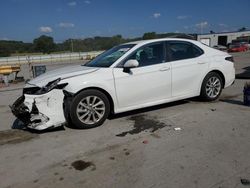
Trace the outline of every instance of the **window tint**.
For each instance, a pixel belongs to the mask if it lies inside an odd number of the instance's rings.
[[[159,43],[161,44],[155,44],[144,47],[141,48],[133,53],[126,61],[132,59],[136,59],[139,63],[139,67],[152,65],[155,64],[163,63],[164,61],[164,47],[163,43]]]
[[[194,45],[192,45],[193,47],[193,56],[196,57],[200,56],[204,53],[203,50],[202,50],[198,47]]]
[[[203,54],[203,51],[199,48],[191,43],[185,42],[181,42],[178,41],[174,42],[168,42],[169,55],[172,61],[180,60],[185,59],[194,58],[199,56]]]

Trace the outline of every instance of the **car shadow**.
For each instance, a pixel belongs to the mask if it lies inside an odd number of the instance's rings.
[[[191,98],[183,100],[167,103],[158,105],[144,108],[139,109],[121,113],[117,114],[112,114],[107,118],[110,120],[137,115],[144,113],[151,112],[151,111],[160,110],[160,109],[173,107],[189,103],[189,102],[200,101],[198,102],[202,101],[198,98]],[[41,134],[50,132],[54,132],[61,131],[65,130],[65,126],[66,127],[70,129],[77,129],[71,121],[69,122],[71,123],[65,123],[64,126],[59,127],[45,130],[41,131],[35,130],[28,128],[27,127],[23,122],[18,119],[16,119],[13,123],[12,127],[10,128],[15,129],[17,129],[30,132],[32,133]]]
[[[236,79],[250,79],[250,66],[243,68],[244,70],[244,72],[237,74],[236,75]]]
[[[138,115],[140,114],[158,110],[165,108],[169,108],[174,107],[192,102],[205,102],[196,97],[192,98],[191,98],[183,100],[167,103],[149,107],[139,109],[121,113],[117,114],[112,114],[107,118],[110,120],[122,118],[132,116]],[[65,123],[64,126],[59,127],[45,130],[41,131],[31,129],[27,128],[24,123],[17,119],[13,122],[12,129],[17,129],[31,132],[32,133],[41,134],[51,132],[64,131],[66,127],[70,129],[78,129],[74,127],[73,123]],[[243,105],[243,102],[238,100],[228,99],[219,99],[218,101],[229,103],[237,105]]]
[[[229,99],[220,99],[219,101],[232,104],[236,105],[240,105],[241,106],[245,104],[243,102],[239,100]]]
[[[27,131],[31,133],[38,134],[40,134],[52,132],[64,131],[65,129],[65,127],[63,126],[58,127],[44,130],[41,130],[41,131],[28,128],[23,122],[18,119],[15,119],[11,127],[13,129]]]
[[[190,102],[187,100],[182,100],[180,101],[174,102],[163,104],[158,105],[144,108],[139,109],[125,112],[116,114],[110,114],[107,119],[111,120],[116,119],[132,116],[137,115],[144,113],[161,109],[171,107],[180,105],[185,104]],[[70,129],[76,129],[78,130],[80,128],[75,127],[71,120],[71,119],[66,118],[68,119],[66,120],[70,123],[66,123],[65,126]],[[83,130],[85,129],[81,129],[79,130]],[[87,127],[86,129],[88,129]]]
[[[194,99],[188,99],[188,100],[184,100],[168,103],[158,105],[144,108],[139,109],[130,111],[117,114],[111,114],[108,118],[109,120],[123,118],[123,117],[132,116],[148,112],[158,110],[165,108],[168,108],[189,103],[189,100],[193,100]]]

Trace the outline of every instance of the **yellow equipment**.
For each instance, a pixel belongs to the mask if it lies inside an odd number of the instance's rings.
[[[0,74],[8,75],[12,73],[18,73],[20,70],[20,65],[7,65],[3,66],[0,66]]]

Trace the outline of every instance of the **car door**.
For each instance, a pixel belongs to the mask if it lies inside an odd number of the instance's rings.
[[[168,41],[166,47],[167,45],[167,52],[172,69],[172,97],[177,97],[194,95],[199,92],[200,84],[208,68],[209,59],[205,56],[203,50],[198,47],[192,43],[183,41]]]
[[[123,72],[122,66],[113,69],[113,72],[119,108],[132,108],[137,105],[147,106],[148,103],[153,103],[171,97],[171,64],[165,61],[165,46],[164,42],[160,42],[144,46],[136,50],[127,58],[126,58],[122,64],[124,64],[127,60],[134,59],[138,60],[139,66],[130,70],[130,73]]]

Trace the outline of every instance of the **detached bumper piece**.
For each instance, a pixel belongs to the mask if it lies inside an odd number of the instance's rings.
[[[26,124],[26,125],[30,123],[30,121],[31,115],[27,106],[25,104],[24,106],[24,101],[25,97],[23,96],[22,96],[18,98],[11,107],[11,110],[14,115],[25,124]]]
[[[65,123],[65,119],[63,111],[63,101],[64,95],[62,91],[63,90],[54,89],[48,93],[41,95],[33,95],[25,94],[16,100],[12,106],[11,107],[12,113],[20,120],[29,128],[37,130],[44,130],[53,128],[61,126]]]

